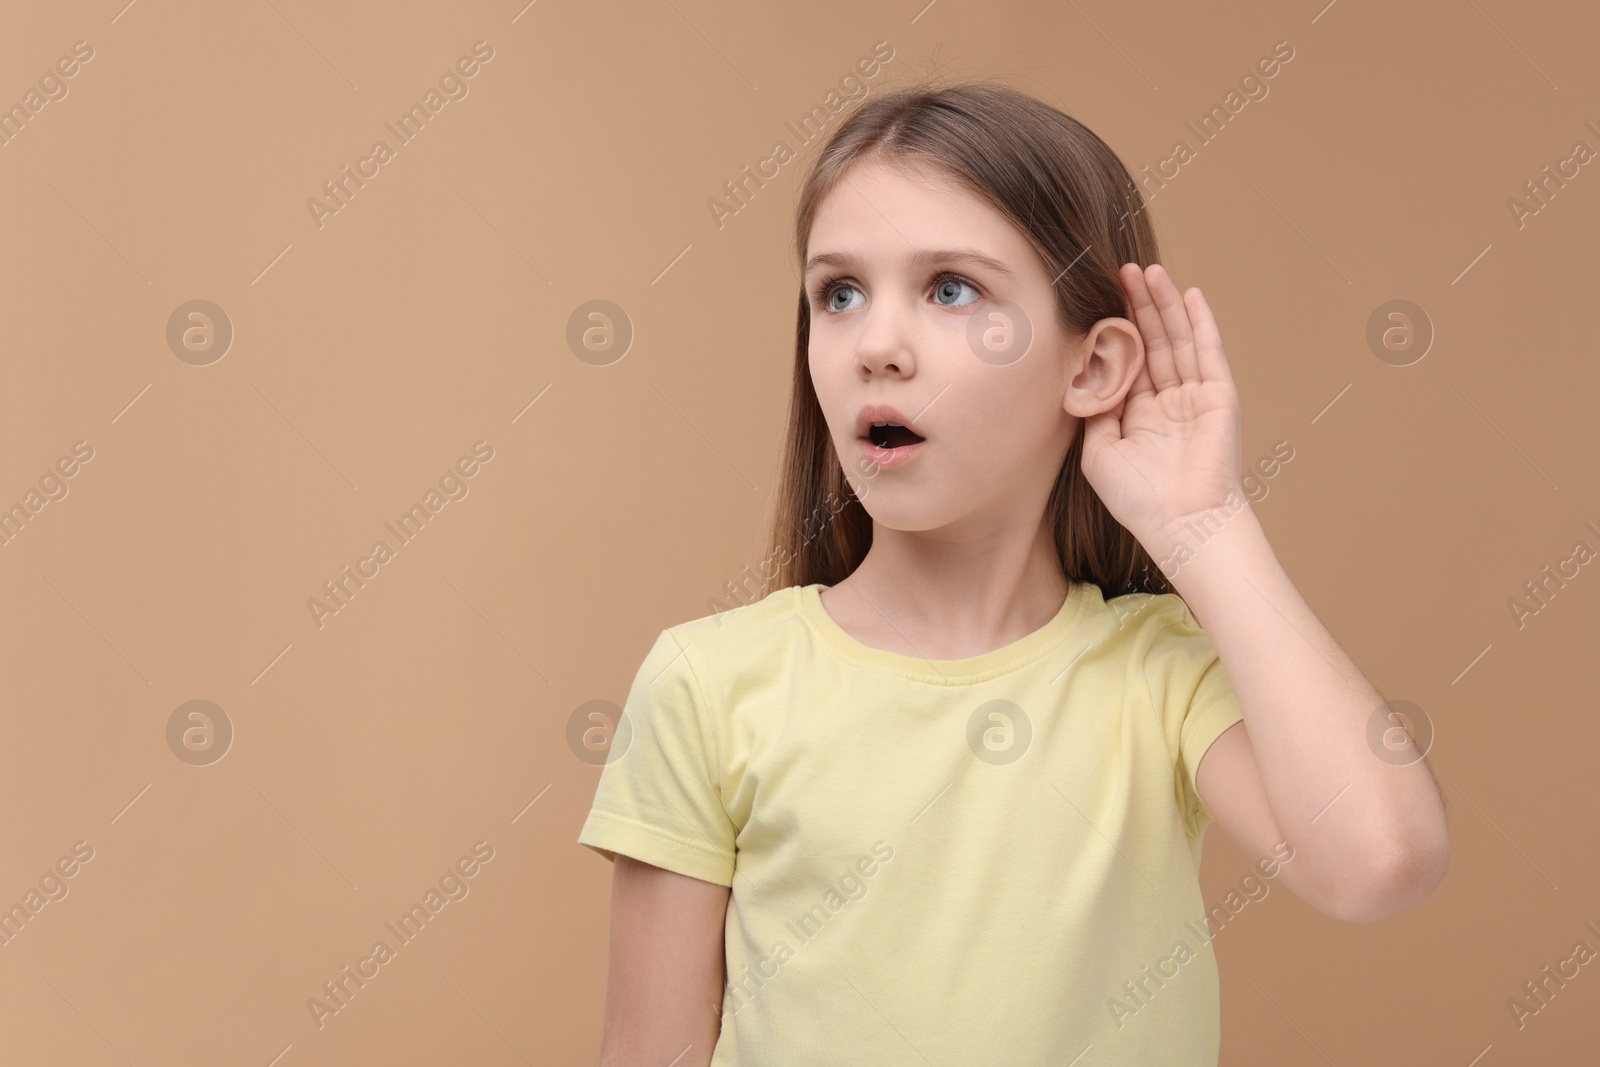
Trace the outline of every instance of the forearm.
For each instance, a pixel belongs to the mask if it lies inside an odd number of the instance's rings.
[[[1180,535],[1192,554],[1170,579],[1215,644],[1239,701],[1270,805],[1282,833],[1296,848],[1296,861],[1332,894],[1365,901],[1377,895],[1425,895],[1439,879],[1449,854],[1442,800],[1425,759],[1402,765],[1381,758],[1369,744],[1369,724],[1385,701],[1315,616],[1283,569],[1248,503],[1212,532],[1188,528],[1164,539],[1167,556]]]

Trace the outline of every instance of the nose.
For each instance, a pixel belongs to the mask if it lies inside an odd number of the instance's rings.
[[[913,350],[915,311],[900,308],[893,301],[883,300],[867,308],[856,349],[858,372],[864,377],[907,377],[915,372],[916,364]]]

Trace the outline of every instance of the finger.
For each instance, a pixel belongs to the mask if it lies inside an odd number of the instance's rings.
[[[1184,294],[1194,328],[1199,371],[1202,381],[1223,381],[1233,384],[1231,373],[1222,345],[1220,334],[1213,314],[1199,288],[1192,288]]]
[[[1162,265],[1156,263],[1148,270],[1150,289],[1170,341],[1176,373],[1181,381],[1192,382],[1201,380],[1189,314],[1183,297]]]
[[[1154,390],[1162,390],[1176,386],[1181,382],[1173,361],[1171,347],[1161,314],[1155,304],[1147,284],[1144,270],[1134,263],[1123,265],[1119,273],[1128,294],[1135,322],[1144,340],[1145,354],[1145,367]]]
[[[1148,357],[1140,363],[1139,370],[1131,386],[1125,395],[1124,402],[1135,397],[1147,394],[1153,395],[1156,391],[1149,373]]]

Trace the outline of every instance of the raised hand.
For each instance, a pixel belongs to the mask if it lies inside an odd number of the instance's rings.
[[[1145,270],[1130,262],[1119,270],[1145,347],[1145,363],[1119,407],[1087,419],[1081,464],[1084,473],[1113,516],[1159,559],[1181,525],[1199,513],[1221,508],[1231,513],[1244,502],[1241,465],[1242,406],[1227,363],[1214,317],[1198,287],[1179,293],[1163,266],[1156,264]]]

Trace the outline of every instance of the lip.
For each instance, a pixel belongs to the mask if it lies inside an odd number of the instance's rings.
[[[867,438],[860,438],[859,443],[862,452],[868,461],[878,468],[889,469],[901,466],[915,457],[927,445],[926,441],[900,446],[892,449],[880,447]],[[874,421],[896,421],[890,420],[878,419]]]
[[[926,434],[912,424],[911,420],[893,406],[882,404],[872,404],[860,409],[856,421],[857,438],[866,441],[872,424],[892,423],[907,427],[926,439]],[[922,442],[902,448],[917,448]]]

